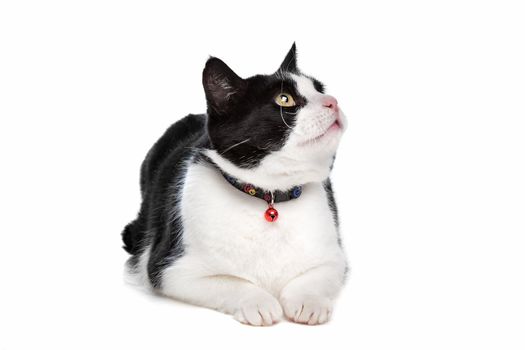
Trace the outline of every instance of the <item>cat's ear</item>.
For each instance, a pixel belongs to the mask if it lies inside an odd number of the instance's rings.
[[[281,65],[279,69],[281,71],[287,72],[296,73],[298,72],[297,61],[297,53],[295,41],[292,46]]]
[[[245,80],[241,78],[221,60],[211,56],[206,63],[203,73],[203,85],[209,107],[212,107],[215,112],[220,113],[227,113],[233,101],[237,100],[242,94],[245,88],[246,84]]]

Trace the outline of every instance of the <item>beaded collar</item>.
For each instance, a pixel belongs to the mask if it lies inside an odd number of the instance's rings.
[[[302,193],[302,186],[295,186],[287,191],[267,191],[261,188],[255,186],[249,183],[245,183],[240,181],[232,176],[221,171],[222,174],[227,181],[233,186],[239,190],[250,195],[258,198],[263,199],[268,203],[272,203],[272,193],[273,195],[273,202],[276,203],[283,202],[294,199],[298,198]]]
[[[268,203],[268,207],[264,214],[265,219],[270,222],[273,222],[277,220],[279,214],[277,210],[273,207],[274,203],[279,203],[299,198],[302,193],[302,186],[298,185],[293,187],[287,191],[268,191],[249,183],[245,183],[234,177],[226,173],[221,169],[218,166],[214,161],[204,154],[200,154],[201,159],[205,160],[218,169],[227,182],[237,189],[251,196],[262,199]]]
[[[302,186],[295,186],[287,191],[268,191],[249,183],[246,183],[220,170],[225,179],[235,188],[251,196],[265,200],[268,205],[268,209],[266,210],[264,215],[267,221],[272,222],[276,221],[279,215],[277,210],[273,206],[273,204],[299,198],[302,193]]]

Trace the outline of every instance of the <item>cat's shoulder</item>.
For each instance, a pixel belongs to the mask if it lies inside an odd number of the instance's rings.
[[[204,114],[190,114],[171,125],[158,140],[154,145],[148,155],[148,157],[153,157],[156,155],[168,152],[174,149],[187,143],[188,141],[199,137],[205,133],[206,115]]]
[[[141,171],[141,185],[143,189],[155,176],[163,167],[170,167],[171,163],[177,163],[191,153],[193,148],[199,145],[206,139],[206,114],[190,114],[185,117],[172,124],[163,134],[152,147],[147,154],[142,164]]]

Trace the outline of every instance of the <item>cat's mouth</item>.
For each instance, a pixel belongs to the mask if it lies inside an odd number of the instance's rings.
[[[332,134],[341,130],[342,130],[342,123],[338,116],[333,123],[322,133],[301,143],[302,146],[314,143],[332,135]]]

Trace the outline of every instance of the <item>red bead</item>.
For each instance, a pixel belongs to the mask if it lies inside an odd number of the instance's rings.
[[[265,211],[265,219],[270,222],[273,222],[277,220],[278,216],[278,212],[275,208],[271,207]]]

